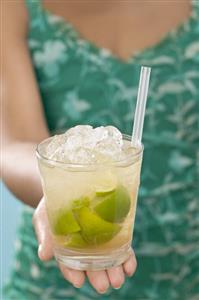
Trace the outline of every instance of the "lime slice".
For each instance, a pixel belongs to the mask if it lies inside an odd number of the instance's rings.
[[[110,188],[112,187],[101,187],[96,190],[96,195],[99,196],[103,196],[108,194],[114,191],[115,189],[115,187]]]
[[[54,223],[53,230],[54,234],[59,235],[67,235],[67,234],[76,232],[80,231],[80,227],[77,222],[72,212],[67,209],[68,210],[64,209],[66,210],[61,210],[57,215]]]
[[[69,235],[68,241],[64,243],[64,246],[74,248],[83,248],[87,246],[88,245],[82,237],[80,232],[76,232],[78,233],[73,233]]]
[[[95,191],[97,196],[102,196],[107,194],[115,190],[117,185],[117,182],[115,176],[112,176],[114,175],[109,173],[107,174],[105,173],[103,177],[104,178],[99,178],[99,183],[95,184]]]
[[[79,209],[75,210],[75,215],[78,222],[81,228],[81,234],[84,240],[90,244],[93,245],[98,245],[106,242],[110,240],[120,231],[121,227],[121,226],[117,224],[113,224],[109,222],[105,221],[98,216],[87,207],[84,207]]]
[[[121,222],[124,220],[128,213],[130,209],[131,199],[130,201],[130,196],[127,190],[122,186],[118,186],[114,191],[104,195],[98,195],[94,201],[96,201],[96,205],[94,208],[95,212],[102,218],[107,221],[112,222]]]

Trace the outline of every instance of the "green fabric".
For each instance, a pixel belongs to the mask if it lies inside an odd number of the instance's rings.
[[[5,299],[31,300],[42,299],[91,299],[172,300],[199,300],[199,191],[197,163],[199,140],[199,1],[192,1],[192,13],[189,19],[179,27],[171,32],[157,45],[134,55],[127,62],[123,62],[105,49],[99,48],[82,38],[70,24],[43,9],[40,1],[25,0],[30,16],[30,27],[28,41],[33,64],[41,95],[46,119],[51,133],[59,132],[77,124],[90,124],[94,126],[113,124],[125,133],[131,134],[132,120],[138,85],[139,65],[148,65],[152,67],[152,74],[143,139],[145,146],[144,158],[133,242],[138,261],[138,268],[134,277],[126,280],[124,286],[119,290],[110,289],[106,295],[100,296],[87,283],[78,291],[63,279],[54,260],[47,263],[40,262],[37,256],[37,245],[31,222],[32,210],[24,211],[19,229],[15,261],[10,280],[5,289]]]

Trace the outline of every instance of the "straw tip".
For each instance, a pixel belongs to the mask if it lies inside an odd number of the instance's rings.
[[[141,71],[151,72],[149,71],[151,71],[151,67],[147,66],[141,66]]]

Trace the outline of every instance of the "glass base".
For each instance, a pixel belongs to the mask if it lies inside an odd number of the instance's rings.
[[[128,244],[118,249],[109,251],[102,253],[103,252],[97,253],[87,253],[73,250],[69,249],[57,248],[56,246],[54,249],[54,254],[57,261],[63,264],[67,267],[72,269],[81,270],[94,270],[92,271],[102,270],[117,266],[123,263],[127,260],[131,253],[131,246]]]

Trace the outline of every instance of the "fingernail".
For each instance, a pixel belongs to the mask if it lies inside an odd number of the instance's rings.
[[[74,278],[72,282],[72,283],[74,287],[79,289],[80,288],[81,288],[83,284],[79,283],[79,281],[75,282],[74,283]]]
[[[113,286],[113,287],[115,290],[119,290],[122,286],[124,284],[124,280],[122,280],[122,283],[120,285]],[[120,280],[121,281],[121,280]]]
[[[97,291],[101,294],[105,294],[109,289],[109,288],[104,289],[106,290],[99,290]]]
[[[131,262],[131,263],[128,267],[126,271],[126,273],[128,277],[132,277],[136,269],[136,268],[133,262]]]
[[[102,291],[99,291],[100,294],[104,294],[108,291],[106,290]]]
[[[38,255],[41,260],[42,258],[42,253],[43,249],[41,243],[38,248]]]
[[[41,253],[42,249],[42,245],[40,244],[39,243],[38,252]]]
[[[130,277],[133,275],[133,271],[131,271],[127,270],[126,273],[127,276]]]
[[[134,273],[132,272],[128,272],[127,275],[128,277],[132,277]]]
[[[73,283],[73,285],[74,287],[79,289],[79,287],[80,289],[82,285],[76,284]]]
[[[69,272],[68,273],[68,279],[74,287],[79,289],[80,288],[81,288],[83,284],[79,282],[78,278],[73,278],[75,277],[70,275],[72,274]]]

